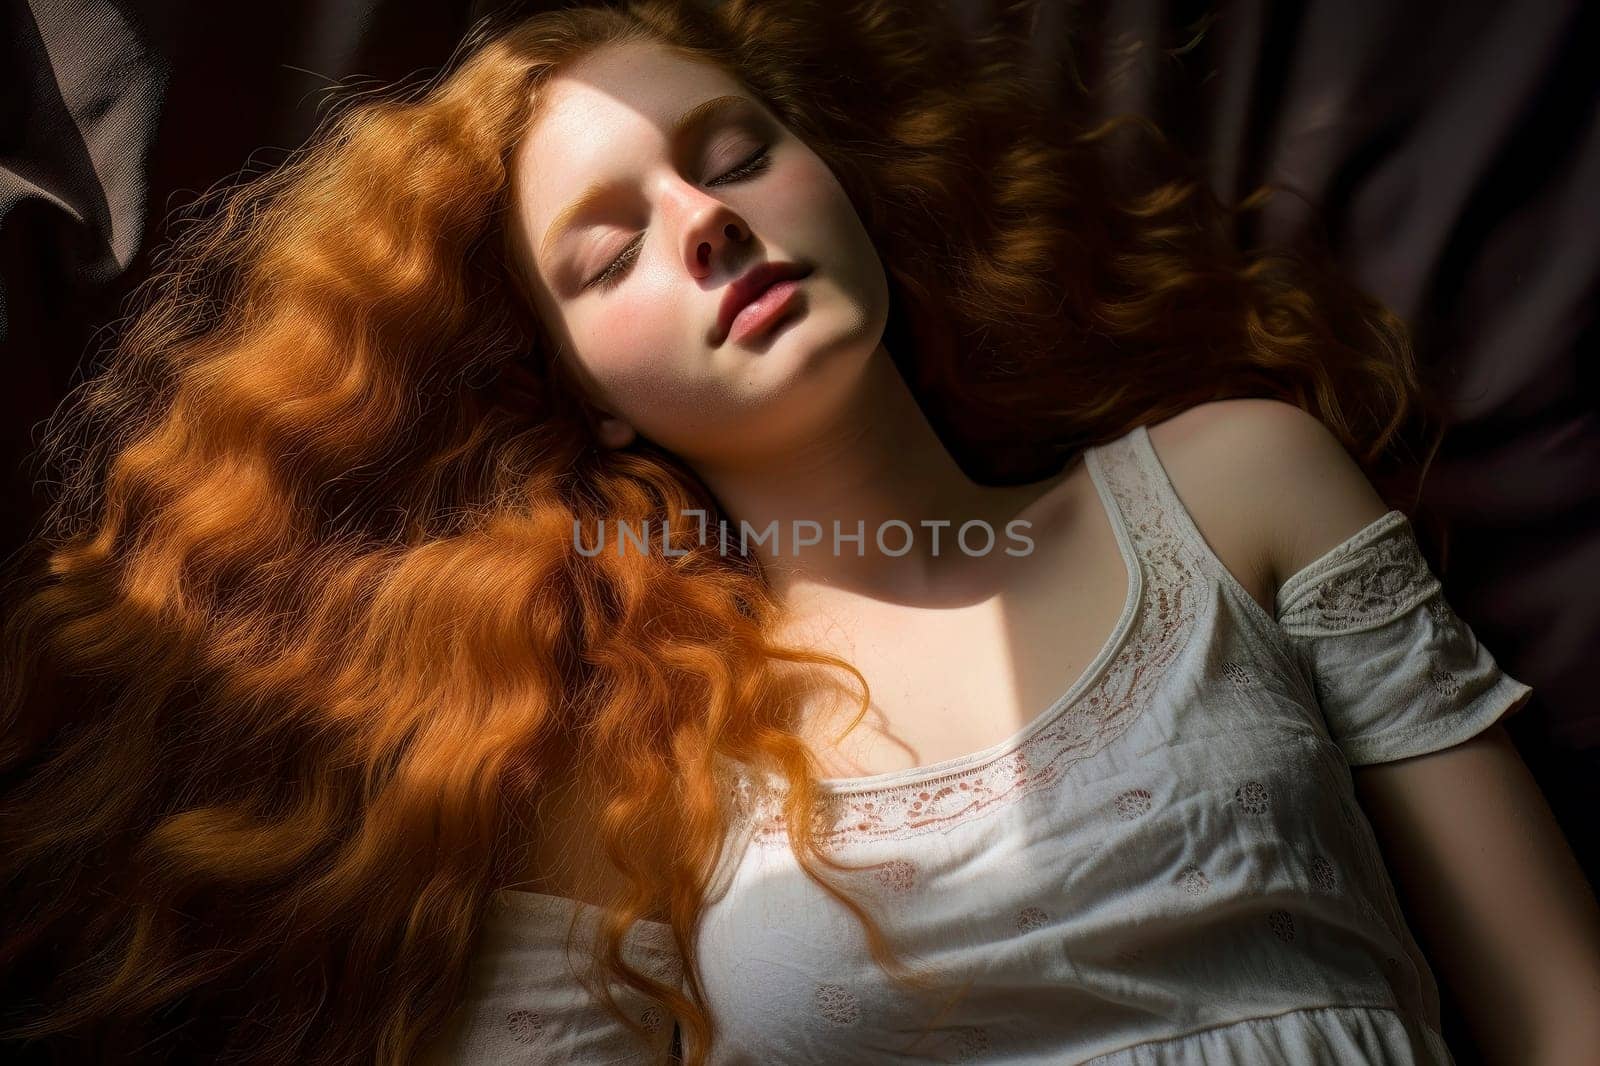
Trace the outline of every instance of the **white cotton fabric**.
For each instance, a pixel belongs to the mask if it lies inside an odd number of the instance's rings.
[[[977,1062],[1009,1064],[1451,1064],[1439,1027],[1436,981],[1405,923],[1371,828],[1355,799],[1350,768],[1436,751],[1469,739],[1522,705],[1532,689],[1506,674],[1445,602],[1402,512],[1389,511],[1284,582],[1271,618],[1212,553],[1171,486],[1143,427],[1085,453],[1089,472],[1116,534],[1130,580],[1123,612],[1101,651],[1067,692],[1016,736],[977,753],[904,772],[828,781],[820,825],[837,858],[866,868],[832,877],[874,911],[903,960],[935,983],[924,995],[893,986],[872,959],[857,921],[797,868],[777,812],[778,779],[739,772],[729,785],[738,825],[697,939],[707,998],[719,1029],[715,1064]],[[553,954],[555,916],[593,909],[553,897],[505,891],[484,936],[484,986],[469,999],[443,1063],[666,1062],[666,1038],[647,1046],[570,990]],[[670,949],[666,927],[641,922],[637,935]],[[536,1034],[509,1021],[519,1011],[537,1012],[546,1025]]]
[[[613,995],[644,1032],[629,1030],[608,1011],[578,976],[589,974],[589,946],[598,935],[599,908],[547,894],[507,891],[496,896],[471,965],[468,994],[444,1035],[428,1048],[419,1066],[548,1066],[555,1064],[668,1063],[674,1028],[665,1010],[631,989],[613,986]],[[677,985],[682,968],[667,925],[643,921],[632,928],[624,942],[627,961],[650,975]]]

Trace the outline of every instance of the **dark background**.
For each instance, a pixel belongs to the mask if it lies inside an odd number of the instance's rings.
[[[1320,227],[1342,266],[1410,323],[1427,373],[1448,400],[1454,422],[1425,484],[1418,514],[1450,531],[1450,555],[1438,565],[1450,601],[1509,673],[1533,686],[1535,697],[1507,726],[1544,789],[1593,884],[1600,883],[1600,848],[1590,812],[1600,811],[1600,718],[1590,668],[1600,651],[1600,401],[1596,367],[1596,291],[1600,270],[1600,5],[1542,0],[1392,3],[1373,0],[1206,4],[1046,0],[1030,38],[1035,62],[1065,115],[1083,103],[1073,84],[1090,84],[1096,111],[1142,111],[1202,162],[1220,195],[1236,201],[1265,179],[1295,187],[1307,198],[1276,197],[1254,237],[1292,246]],[[47,491],[24,461],[39,424],[88,367],[174,215],[219,181],[273,164],[314,130],[335,85],[371,86],[436,69],[474,19],[507,3],[333,0],[245,4],[190,0],[0,0],[0,352],[5,366],[0,552],[9,557],[37,516]],[[977,29],[996,16],[984,0],[953,0],[964,24]],[[1476,1061],[1447,1000],[1445,1033],[1463,1063]]]

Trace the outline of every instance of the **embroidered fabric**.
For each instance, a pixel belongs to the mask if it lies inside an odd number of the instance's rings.
[[[504,891],[496,895],[488,911],[480,947],[472,958],[467,995],[445,1030],[418,1058],[419,1066],[511,1066],[522,1063],[667,1063],[674,1029],[662,1008],[631,988],[613,986],[614,995],[640,1031],[629,1029],[606,1010],[586,969],[591,944],[597,936],[602,910],[587,903],[540,893]],[[684,970],[667,925],[643,920],[631,929],[623,944],[626,961],[655,979],[671,985],[681,985]]]
[[[1279,624],[1313,682],[1317,700],[1332,737],[1353,766],[1394,760],[1438,749],[1441,738],[1468,735],[1522,709],[1532,689],[1506,674],[1444,599],[1442,586],[1423,558],[1408,518],[1393,509],[1286,580],[1277,593]]]
[[[763,1062],[980,1061],[1018,1066],[1067,1061],[1123,1066],[1155,1062],[1338,1062],[1448,1066],[1433,974],[1407,926],[1374,835],[1353,793],[1349,765],[1439,749],[1469,738],[1521,703],[1532,690],[1502,672],[1443,600],[1397,512],[1383,516],[1285,583],[1273,618],[1227,571],[1195,528],[1141,428],[1085,457],[1129,569],[1129,599],[1102,651],[1060,699],[1011,739],[977,753],[908,771],[825,782],[819,835],[850,850],[851,893],[873,913],[903,961],[933,980],[932,997],[913,996],[884,978],[855,919],[796,866],[777,805],[781,783],[722,764],[739,839],[726,849],[696,937],[704,991],[719,1028],[716,1066]],[[668,1033],[639,1002],[629,1012],[657,1043],[641,1040],[570,994],[550,933],[492,926],[480,1006],[453,1062],[662,1061]],[[563,900],[529,910],[519,921],[553,923]],[[670,951],[669,930],[649,934]]]
[[[1277,593],[1278,622],[1296,636],[1330,635],[1361,630],[1383,624],[1442,591],[1421,553],[1408,519],[1401,511],[1393,509],[1283,582]]]
[[[819,842],[828,845],[911,837],[972,819],[1047,787],[1123,733],[1148,704],[1150,690],[1177,653],[1196,615],[1197,560],[1191,544],[1162,513],[1150,468],[1131,447],[1091,451],[1090,458],[1114,499],[1102,498],[1118,540],[1129,576],[1129,590],[1122,616],[1099,653],[1068,691],[1013,737],[983,751],[920,768],[857,779],[824,779],[824,799],[812,823]],[[781,781],[770,776],[763,782],[736,769],[730,793],[738,819],[749,823],[753,840],[768,845],[786,844]]]

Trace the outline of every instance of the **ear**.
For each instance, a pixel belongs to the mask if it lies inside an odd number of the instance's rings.
[[[504,385],[510,390],[528,395],[541,395],[547,390],[547,385],[529,367],[519,360],[511,360],[502,365],[500,372],[500,378]]]
[[[599,440],[605,446],[612,449],[621,449],[631,443],[636,435],[635,430],[623,420],[609,415],[601,415],[598,419],[596,428]]]
[[[636,431],[625,421],[608,413],[593,402],[585,376],[560,360],[558,352],[554,368],[558,383],[570,389],[577,395],[585,420],[602,446],[611,449],[623,449],[635,439]],[[530,380],[535,377],[530,369],[521,361],[513,361],[506,369],[514,381]]]

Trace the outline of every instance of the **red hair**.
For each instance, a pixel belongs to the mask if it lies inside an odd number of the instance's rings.
[[[862,919],[879,962],[903,976],[870,914],[821,872],[838,866],[812,838],[816,767],[793,718],[831,665],[867,684],[848,662],[770,641],[779,612],[757,562],[699,545],[689,508],[724,517],[690,469],[647,443],[619,454],[595,447],[586,408],[547,345],[514,272],[506,228],[509,159],[552,72],[610,41],[654,39],[735,74],[830,165],[857,207],[890,275],[893,308],[885,341],[952,452],[986,481],[1039,479],[1087,447],[1212,398],[1276,396],[1317,414],[1372,473],[1425,405],[1402,323],[1334,274],[1288,254],[1245,253],[1233,243],[1230,209],[1182,172],[1108,150],[1132,120],[1082,130],[1043,112],[1006,33],[970,40],[912,0],[766,0],[699,9],[661,2],[559,11],[486,32],[429,87],[348,107],[281,168],[227,190],[164,256],[102,371],[67,397],[42,442],[60,489],[13,577],[0,716],[0,970],[12,981],[49,960],[52,980],[9,1036],[70,1035],[104,1057],[140,1045],[232,1063],[412,1061],[455,1009],[488,898],[524,871],[538,804],[573,757],[592,773],[605,853],[621,876],[597,958],[609,977],[651,995],[679,1020],[690,1063],[703,1062],[714,1035],[695,965],[694,934],[729,821],[728,761],[782,772],[792,842],[803,867]],[[687,967],[682,992],[624,964],[620,939],[634,920],[669,920]],[[578,553],[572,530],[601,520],[667,522],[678,555]],[[646,862],[633,842],[667,841],[661,861]]]

